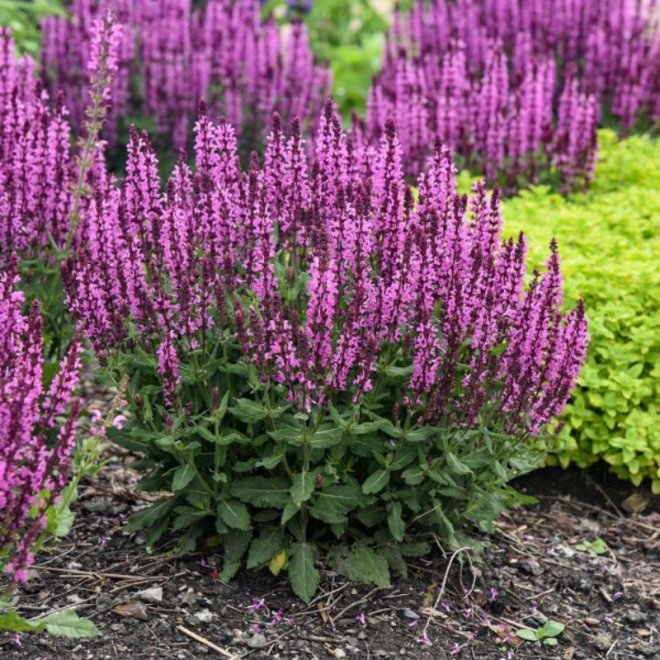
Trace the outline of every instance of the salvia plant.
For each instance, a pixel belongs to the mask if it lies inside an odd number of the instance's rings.
[[[0,567],[12,582],[24,582],[27,578],[27,568],[33,563],[35,551],[41,546],[48,531],[48,517],[68,479],[68,469],[75,440],[80,403],[72,395],[78,382],[80,367],[80,346],[75,338],[56,375],[46,388],[43,383],[42,322],[38,304],[34,304],[27,315],[23,313],[24,294],[16,289],[18,282],[16,259],[12,259],[0,270]]]
[[[181,159],[163,190],[157,175],[158,162],[146,134],[131,131],[125,179],[116,186],[100,184],[83,219],[89,244],[62,266],[68,304],[100,359],[110,382],[127,382],[128,421],[109,437],[142,456],[143,490],[168,493],[130,521],[130,530],[146,529],[152,545],[169,529],[178,533],[181,549],[192,549],[202,540],[224,546],[224,580],[233,576],[246,555],[248,568],[286,565],[294,591],[308,601],[320,582],[315,561],[323,556],[335,570],[356,580],[387,584],[390,568],[405,572],[405,557],[425,552],[432,532],[454,544],[466,524],[486,528],[516,496],[507,481],[538,464],[533,437],[546,433],[567,400],[586,354],[587,336],[584,306],[563,314],[559,257],[554,243],[544,273],[535,271],[526,288],[526,238],[501,239],[500,192],[478,184],[469,200],[457,193],[449,151],[438,145],[427,172],[420,176],[417,204],[403,178],[402,149],[391,122],[377,148],[357,152],[347,138],[329,100],[320,121],[314,162],[309,163],[297,120],[286,138],[279,116],[275,115],[262,165],[254,154],[247,172],[240,169],[234,128],[228,122],[212,123],[202,102],[196,127],[194,168]]]
[[[656,0],[641,3],[637,0],[580,0],[569,3],[552,0],[458,0],[417,1],[404,21],[397,12],[388,41],[381,75],[375,80],[369,95],[366,124],[358,124],[357,134],[367,138],[380,137],[388,117],[394,117],[403,142],[405,164],[414,172],[429,155],[429,146],[437,134],[460,157],[461,163],[512,189],[538,178],[538,173],[551,167],[557,170],[567,188],[590,183],[597,150],[596,128],[601,120],[614,120],[627,132],[639,121],[660,119],[660,35]]]
[[[186,146],[190,121],[194,117],[199,97],[208,98],[211,110],[222,114],[252,146],[258,146],[275,107],[285,118],[296,116],[309,123],[318,115],[332,84],[329,71],[316,65],[308,44],[304,24],[294,20],[286,43],[273,19],[261,22],[259,0],[210,0],[195,8],[190,0],[165,0],[158,2],[115,0],[75,0],[69,7],[70,20],[55,16],[43,20],[42,68],[49,87],[64,89],[74,124],[82,123],[89,82],[86,66],[89,56],[93,21],[110,9],[114,11],[118,22],[124,26],[118,55],[119,65],[112,87],[112,103],[105,135],[112,142],[116,136],[117,123],[126,115],[143,115],[154,119],[157,131],[171,135],[174,146]]]
[[[90,181],[106,177],[103,150],[99,135],[106,113],[113,76],[117,69],[117,53],[120,31],[111,14],[95,22],[88,65],[90,83],[85,122],[81,129],[80,143],[74,147],[62,92],[57,93],[54,102],[34,74],[34,62],[27,56],[17,59],[11,35],[4,28],[0,30],[0,265],[19,255],[23,288],[30,298],[42,301],[47,350],[50,357],[60,358],[72,334],[72,329],[64,312],[58,261],[85,238],[76,230]]]

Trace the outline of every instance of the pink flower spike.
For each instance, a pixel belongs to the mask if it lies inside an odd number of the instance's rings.
[[[12,640],[16,646],[17,645],[18,647],[22,647],[21,636],[19,632],[15,633],[12,639]]]
[[[262,599],[257,598],[253,598],[252,603],[249,607],[252,611],[257,611],[266,607],[265,601]]]
[[[366,625],[366,619],[365,614],[361,612],[354,618],[363,625]]]

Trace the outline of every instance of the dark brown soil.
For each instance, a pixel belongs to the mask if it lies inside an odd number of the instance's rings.
[[[538,497],[540,504],[516,511],[502,519],[481,560],[459,553],[453,561],[440,551],[411,565],[408,579],[396,579],[390,589],[353,585],[325,570],[320,593],[308,607],[292,596],[285,580],[267,573],[241,574],[227,587],[213,576],[220,557],[209,552],[179,557],[167,555],[167,546],[155,554],[146,554],[143,538],[121,531],[127,515],[144,504],[130,495],[134,478],[118,461],[83,489],[74,531],[63,543],[40,556],[34,579],[24,588],[19,606],[23,616],[33,617],[71,608],[95,621],[103,635],[93,640],[66,640],[42,634],[24,634],[17,641],[11,634],[0,634],[1,660],[81,660],[128,659],[183,660],[209,657],[294,660],[397,658],[422,660],[527,658],[631,660],[660,657],[660,501],[610,478],[599,469],[588,472],[543,470],[519,482],[519,488]],[[515,630],[540,627],[547,618],[566,625],[555,648],[517,638]],[[603,554],[597,555],[582,544],[600,539],[606,544]],[[430,644],[422,642],[425,627]]]

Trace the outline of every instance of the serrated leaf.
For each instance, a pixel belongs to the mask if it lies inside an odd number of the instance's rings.
[[[100,635],[100,632],[93,622],[87,619],[80,618],[76,612],[71,611],[69,612],[61,612],[50,615],[42,620],[48,632],[53,635],[62,637],[73,638],[91,638]]]
[[[363,484],[362,489],[365,494],[374,494],[386,487],[390,479],[390,471],[382,469],[373,473]]]
[[[463,475],[472,474],[472,470],[468,466],[463,463],[451,452],[449,452],[446,457],[447,463],[449,470],[455,474],[459,475]]]
[[[336,427],[319,430],[315,432],[310,441],[311,446],[316,449],[322,449],[334,447],[341,442],[343,435],[343,430]]]
[[[406,469],[401,475],[405,482],[409,485],[417,485],[421,484],[424,480],[426,476],[426,472],[421,468],[416,466]]]
[[[432,519],[436,522],[439,535],[446,541],[452,545],[456,545],[456,539],[454,526],[444,513],[441,506],[436,505],[431,515]]]
[[[288,557],[288,552],[286,548],[283,548],[280,552],[271,559],[269,563],[269,569],[276,577],[282,569],[286,564]]]
[[[310,602],[317,591],[320,581],[320,575],[314,564],[314,548],[309,542],[295,542],[290,549],[290,557],[288,567],[289,578],[294,593],[306,603]]]
[[[281,525],[283,526],[297,514],[301,510],[298,506],[292,502],[289,502],[285,507],[282,513],[281,520]]]
[[[186,464],[179,467],[174,474],[172,482],[172,490],[177,491],[186,488],[195,477],[195,469],[193,465],[189,464]]]
[[[251,530],[251,525],[250,516],[246,506],[240,500],[235,499],[231,500],[223,500],[218,503],[217,512],[221,520],[231,528],[246,531]]]
[[[272,477],[252,476],[250,477],[244,477],[232,484],[231,490],[231,494],[242,501],[257,507],[273,507],[283,509],[290,501],[290,492],[291,483],[286,477]]]
[[[257,568],[262,566],[269,562],[285,545],[285,539],[283,530],[278,526],[272,525],[263,529],[258,537],[252,541],[248,554],[247,565],[247,569]]]
[[[155,502],[145,509],[131,516],[125,529],[129,532],[136,532],[150,527],[155,524],[163,518],[168,515],[175,503],[174,498],[163,498]]]
[[[402,517],[402,504],[399,502],[391,502],[388,506],[388,526],[393,537],[399,542],[403,541],[406,527]]]
[[[310,499],[314,491],[315,485],[315,476],[309,472],[296,474],[293,477],[290,492],[292,500],[299,508],[302,503]]]
[[[240,569],[242,558],[250,545],[252,537],[251,531],[246,532],[234,530],[223,538],[225,548],[223,570],[219,575],[219,579],[223,582],[229,582]]]
[[[252,400],[243,398],[240,398],[235,401],[235,405],[229,408],[229,411],[238,419],[246,423],[255,423],[265,419],[268,415],[268,411],[265,406]]]
[[[355,484],[346,484],[344,485],[334,485],[317,492],[312,500],[308,505],[308,510],[313,517],[330,524],[336,524],[344,522],[347,513],[360,507],[368,505],[371,499],[364,495],[359,485]]]
[[[389,586],[390,582],[389,568],[386,558],[378,554],[371,548],[361,543],[357,543],[347,550],[342,548],[337,552],[331,554],[332,564],[336,571],[354,582],[373,583],[379,586]]]

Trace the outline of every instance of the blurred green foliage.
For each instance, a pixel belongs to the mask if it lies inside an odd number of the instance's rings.
[[[315,53],[322,62],[327,62],[331,68],[334,76],[333,95],[343,116],[346,117],[353,111],[363,114],[372,77],[380,68],[383,47],[385,42],[384,34],[389,25],[389,21],[375,9],[368,0],[315,0],[307,18],[310,34],[310,43]]]
[[[56,14],[64,15],[64,0],[0,0],[0,25],[10,28],[20,52],[35,56],[38,52],[41,44],[41,36],[38,24],[43,17]]]
[[[272,0],[263,6],[264,15],[272,12],[280,21],[285,22],[296,16],[302,17],[307,25],[311,47],[320,62],[330,67],[334,76],[333,95],[344,120],[349,120],[352,110],[363,116],[366,103],[367,95],[373,75],[379,71],[386,32],[389,27],[389,15],[395,3],[387,1],[376,4],[367,0],[312,0],[310,11],[300,11],[290,8],[297,3],[284,0]]]
[[[523,229],[530,241],[531,263],[541,264],[551,237],[557,238],[563,263],[567,299],[571,306],[579,296],[585,299],[590,325],[591,341],[587,363],[565,415],[566,425],[560,435],[560,451],[548,459],[553,464],[587,466],[600,459],[607,461],[616,474],[638,484],[648,477],[655,492],[660,494],[660,143],[645,136],[635,136],[619,142],[612,131],[601,130],[599,164],[591,191],[564,198],[546,186],[535,187],[504,203],[505,229],[509,235]]]

